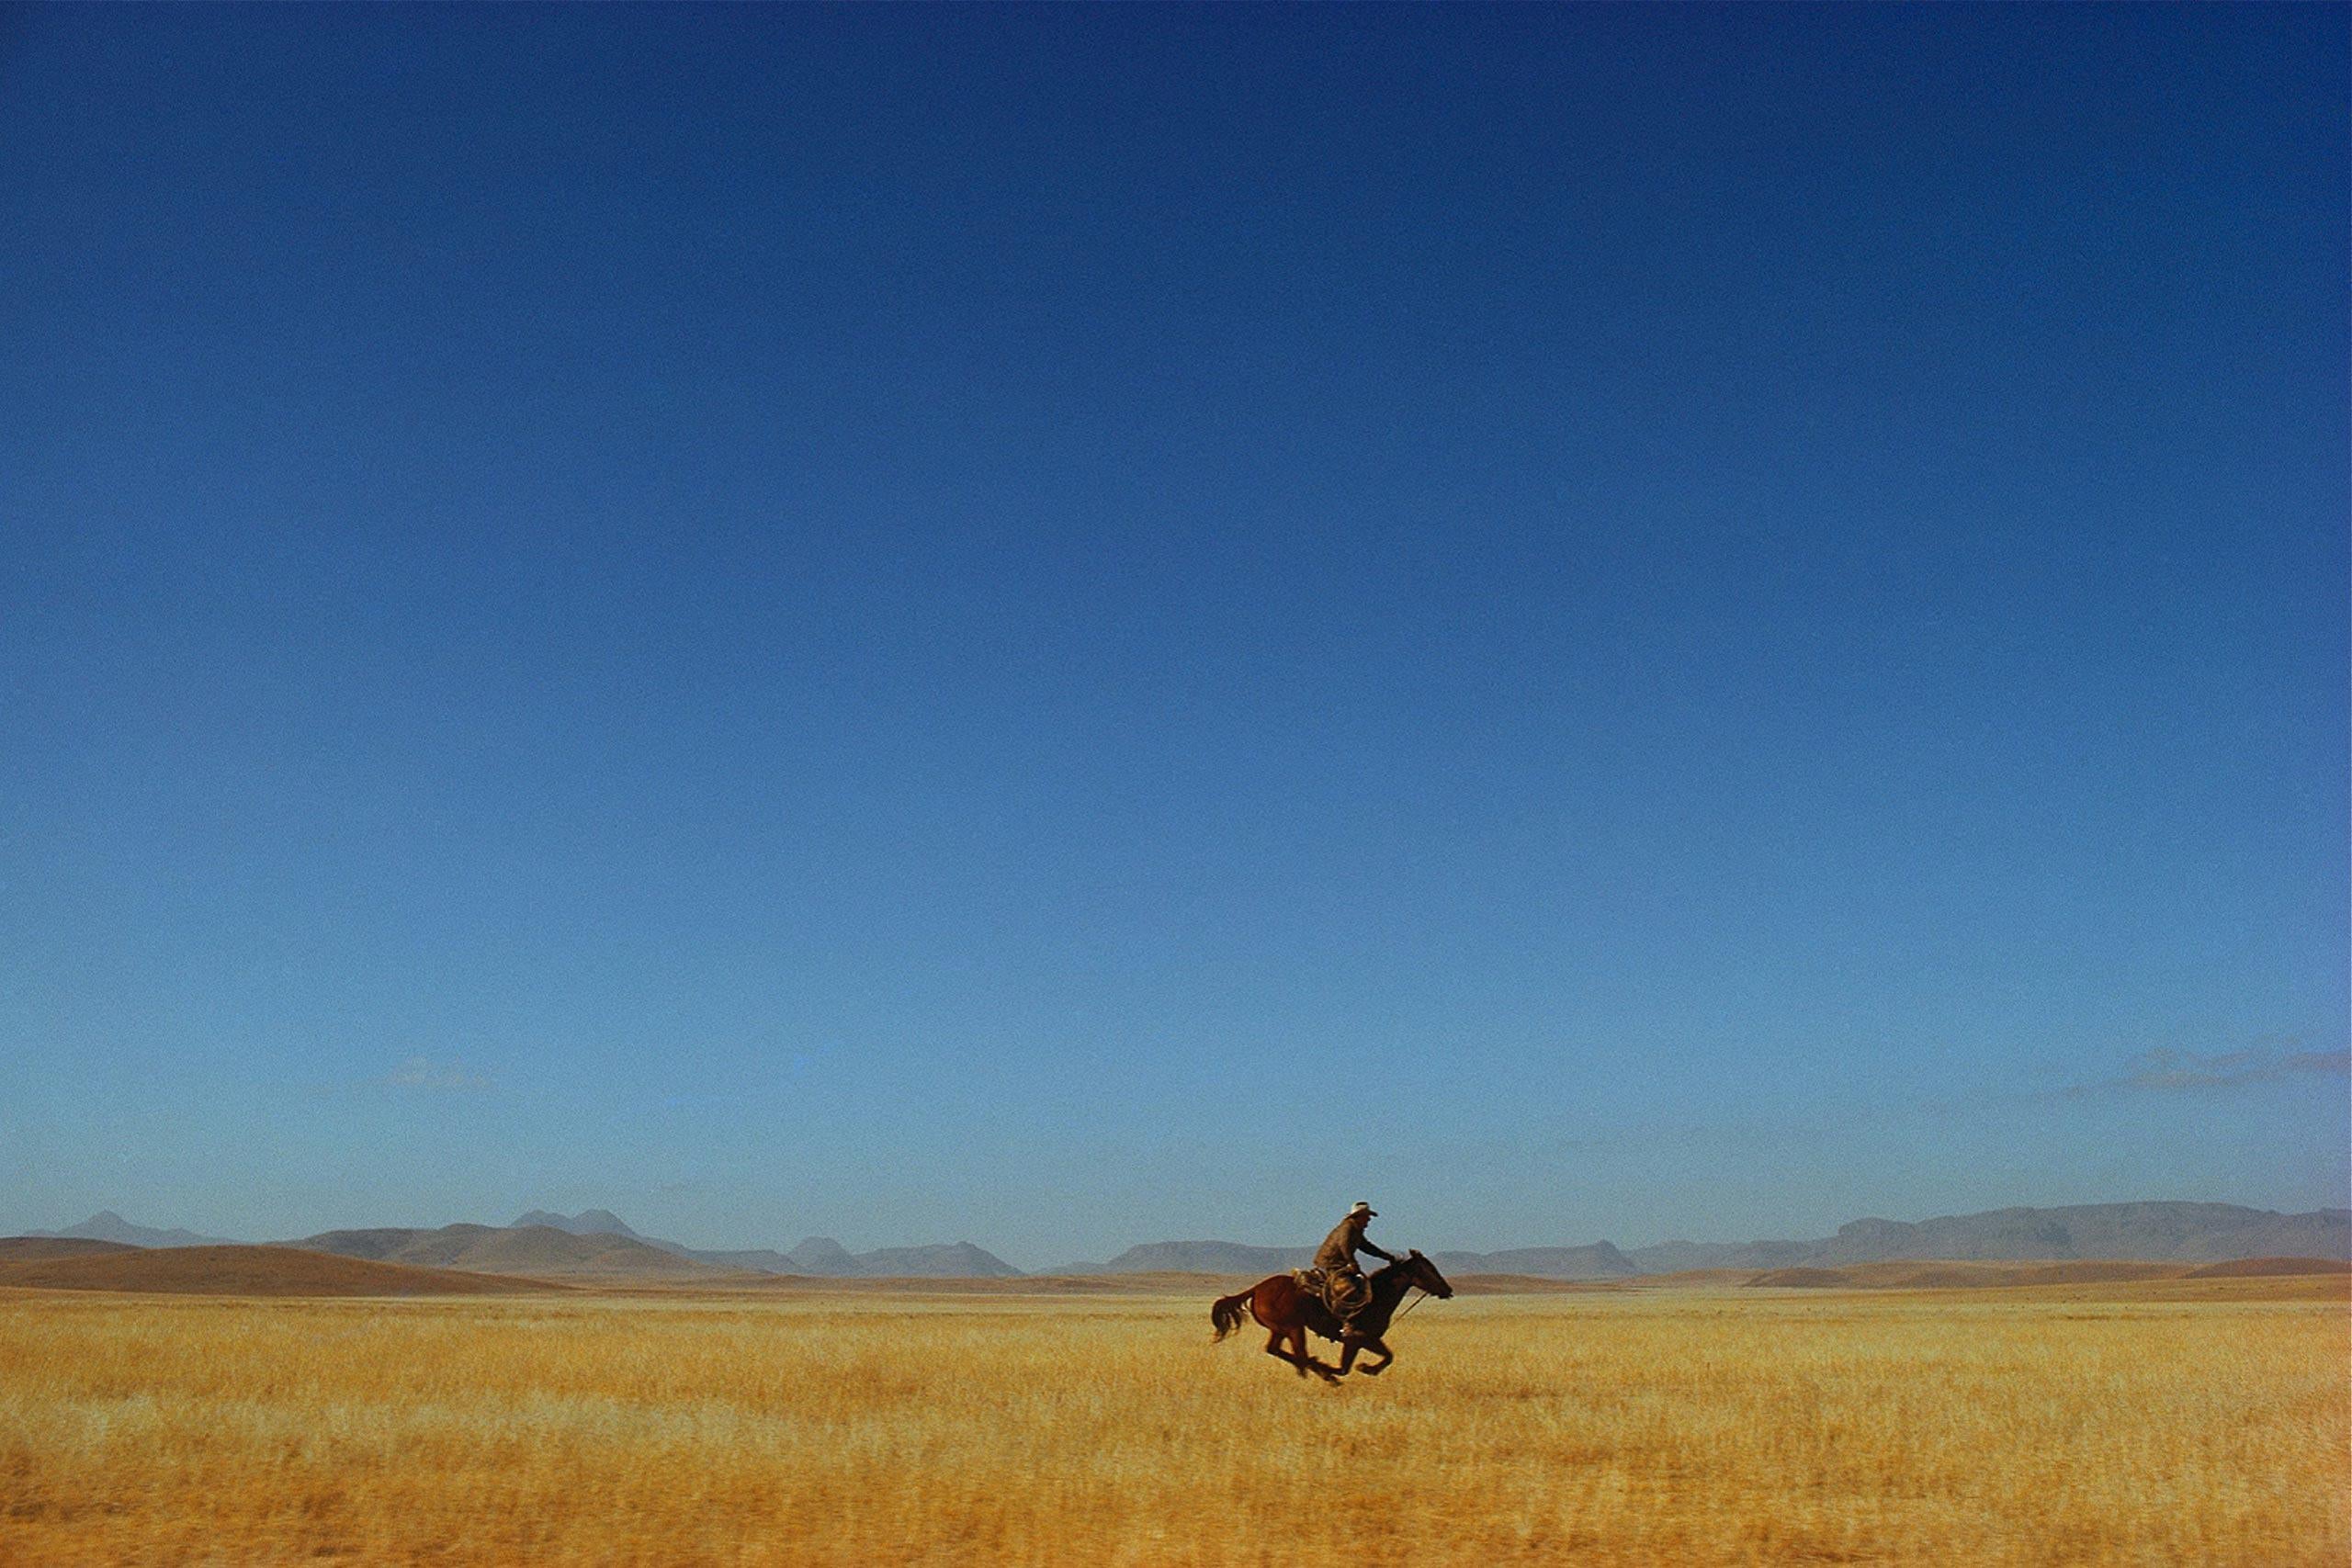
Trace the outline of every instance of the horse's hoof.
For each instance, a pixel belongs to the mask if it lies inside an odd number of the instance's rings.
[[[1377,1376],[1385,1368],[1372,1366],[1366,1366],[1356,1369],[1363,1376]]]

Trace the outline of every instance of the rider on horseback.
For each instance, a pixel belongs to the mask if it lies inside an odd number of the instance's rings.
[[[1377,1216],[1367,1201],[1360,1201],[1323,1241],[1315,1257],[1314,1267],[1324,1275],[1328,1305],[1344,1327],[1372,1300],[1371,1286],[1358,1267],[1354,1256],[1359,1250],[1392,1263],[1400,1261],[1364,1235],[1370,1219]]]

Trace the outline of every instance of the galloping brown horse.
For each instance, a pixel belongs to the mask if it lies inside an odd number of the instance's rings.
[[[1395,1355],[1382,1340],[1406,1292],[1415,1287],[1444,1299],[1454,1292],[1434,1265],[1416,1249],[1405,1258],[1389,1263],[1368,1277],[1372,1299],[1345,1329],[1315,1293],[1301,1288],[1288,1273],[1270,1276],[1250,1290],[1215,1302],[1210,1312],[1215,1341],[1221,1341],[1250,1316],[1270,1331],[1266,1352],[1292,1365],[1302,1377],[1311,1371],[1330,1382],[1352,1370],[1359,1352],[1369,1349],[1378,1357],[1360,1369],[1366,1375],[1376,1375],[1392,1362]],[[1341,1359],[1336,1370],[1309,1354],[1306,1335],[1310,1332],[1341,1345]],[[1292,1348],[1282,1348],[1286,1338]]]

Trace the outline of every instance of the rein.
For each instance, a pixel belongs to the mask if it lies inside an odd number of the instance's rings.
[[[1430,1293],[1416,1285],[1412,1288],[1422,1292],[1396,1314],[1391,1323],[1399,1321],[1425,1301],[1430,1298]]]

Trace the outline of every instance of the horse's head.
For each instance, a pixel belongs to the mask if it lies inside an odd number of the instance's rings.
[[[1408,1282],[1426,1292],[1442,1299],[1454,1295],[1453,1289],[1432,1262],[1417,1248],[1409,1249],[1405,1267]]]

